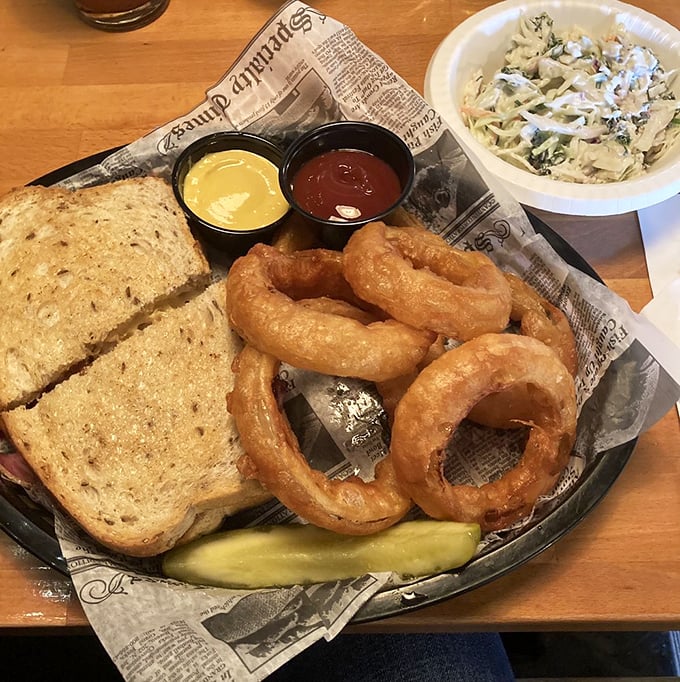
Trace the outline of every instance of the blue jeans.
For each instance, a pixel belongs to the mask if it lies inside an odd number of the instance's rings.
[[[499,633],[470,633],[466,634],[418,634],[340,635],[330,642],[323,641],[317,642],[270,676],[266,682],[290,682],[307,679],[328,682],[509,682],[515,679]]]

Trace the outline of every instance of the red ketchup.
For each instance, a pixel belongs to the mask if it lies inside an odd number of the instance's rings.
[[[292,190],[294,199],[306,211],[317,218],[339,222],[372,218],[389,208],[398,201],[401,191],[400,181],[395,172],[385,161],[367,152],[356,150],[335,150],[324,153],[305,162],[294,176]]]

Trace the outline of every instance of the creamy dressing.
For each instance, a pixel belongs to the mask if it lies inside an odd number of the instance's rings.
[[[461,114],[473,136],[503,159],[532,173],[570,182],[589,183],[615,182],[639,176],[680,138],[680,106],[671,89],[677,70],[665,71],[652,51],[633,42],[622,25],[617,25],[605,36],[593,39],[577,26],[558,34],[553,29],[553,21],[545,12],[533,18],[523,17],[505,57],[505,65],[485,84],[480,69],[466,87]]]
[[[188,207],[198,216],[213,225],[232,230],[251,230],[271,224],[280,218],[288,211],[289,207],[279,187],[277,166],[266,158],[254,153],[238,149],[209,153],[191,167],[185,178],[183,189],[183,198]]]

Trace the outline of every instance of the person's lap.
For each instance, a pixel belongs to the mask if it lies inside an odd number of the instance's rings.
[[[327,682],[436,682],[444,681],[493,682],[514,680],[512,669],[499,634],[495,633],[477,633],[455,634],[444,633],[440,634],[418,634],[340,635],[330,642],[319,641],[267,678],[273,682],[288,682],[293,680],[318,679]]]

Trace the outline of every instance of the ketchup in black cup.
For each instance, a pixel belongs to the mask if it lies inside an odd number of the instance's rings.
[[[320,227],[321,238],[328,247],[342,249],[352,232],[368,222],[383,219],[404,201],[412,187],[415,171],[414,159],[408,147],[397,135],[385,128],[372,123],[349,121],[341,121],[320,126],[308,132],[293,142],[286,152],[279,170],[279,180],[282,192],[289,204],[303,216]]]

